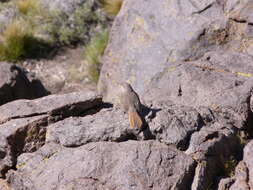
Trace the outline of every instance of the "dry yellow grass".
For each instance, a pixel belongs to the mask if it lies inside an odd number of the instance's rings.
[[[107,14],[110,16],[116,16],[120,10],[122,5],[123,0],[100,0],[101,4],[103,5],[103,9],[106,13]]]
[[[9,24],[1,35],[0,40],[1,38],[0,47],[0,60],[16,60],[25,54],[25,46],[28,40],[32,35],[32,32],[27,23],[23,20],[14,20],[13,22]]]
[[[29,14],[27,13],[32,13],[40,11],[39,10],[39,1],[37,0],[16,0],[16,4],[17,8],[19,11],[21,13],[25,15]]]

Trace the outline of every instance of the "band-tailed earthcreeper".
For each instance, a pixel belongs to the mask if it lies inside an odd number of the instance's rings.
[[[138,95],[133,89],[130,84],[125,82],[126,83],[121,84],[120,103],[121,107],[124,111],[128,113],[130,128],[136,128],[141,129],[143,124],[140,114],[141,110],[141,103]]]

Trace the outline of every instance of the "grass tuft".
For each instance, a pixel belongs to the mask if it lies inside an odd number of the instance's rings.
[[[5,30],[1,36],[0,49],[0,60],[14,61],[17,60],[25,54],[25,49],[24,49],[26,42],[26,40],[30,38],[32,34],[31,29],[30,31],[29,27],[24,21],[20,20],[15,20],[7,26]]]
[[[25,20],[17,19],[12,21],[6,28],[0,36],[0,60],[3,61],[17,61],[23,59],[21,58],[25,58],[32,57],[42,55],[45,51],[49,49],[49,45],[40,40],[35,38],[33,34],[33,31],[30,25]]]
[[[107,30],[106,30],[102,32],[93,37],[87,45],[84,52],[85,58],[88,64],[88,71],[90,80],[97,82],[99,77],[100,70],[101,64],[100,59],[103,54],[108,42],[108,39],[109,35]]]
[[[39,10],[40,9],[39,0],[16,0],[16,5],[19,12],[25,15],[28,15],[30,13],[37,13]]]
[[[101,5],[102,4],[104,12],[108,15],[111,16],[116,16],[120,10],[122,5],[123,0],[100,0]]]

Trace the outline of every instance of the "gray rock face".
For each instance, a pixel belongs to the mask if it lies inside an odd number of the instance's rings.
[[[229,50],[251,54],[252,45],[252,39],[251,35],[252,27],[250,23],[251,13],[251,1],[211,1],[202,1],[192,0],[181,2],[176,0],[168,1],[137,1],[131,0],[125,2],[121,11],[114,23],[111,34],[112,39],[107,47],[103,60],[103,64],[98,88],[104,96],[104,100],[117,103],[117,83],[128,80],[141,95],[145,95],[146,89],[150,87],[150,81],[166,69],[173,68],[175,62],[180,61],[190,61],[198,59],[203,56],[206,52],[220,50],[228,51]],[[239,16],[234,13],[234,8],[240,13]],[[233,70],[234,64],[230,68],[230,64],[225,67]],[[244,23],[237,22],[244,15],[242,20]],[[215,65],[217,69],[223,69],[216,65]],[[220,58],[225,53],[222,52]],[[238,56],[235,55],[232,60]],[[237,59],[235,59],[235,64],[237,63]],[[212,80],[208,83],[212,84]],[[228,59],[224,56],[223,59]]]
[[[168,144],[172,144],[176,145],[179,149],[185,149],[188,145],[189,139],[192,133],[199,130],[204,124],[202,119],[199,113],[193,108],[184,106],[176,105],[170,102],[164,102],[158,102],[153,106],[154,110],[157,110],[156,117],[152,119],[148,122],[150,130],[155,137],[162,142]],[[146,120],[149,120],[148,116]]]
[[[19,100],[8,103],[0,107],[1,111],[0,122],[1,131],[0,132],[0,165],[1,177],[3,177],[9,168],[15,167],[17,157],[24,152],[33,152],[45,144],[47,127],[51,123],[58,121],[66,117],[84,114],[89,110],[90,113],[93,108],[101,106],[101,97],[97,96],[94,92],[80,92],[76,93],[61,95],[53,95],[35,100]]]
[[[1,67],[0,68],[0,105],[17,99],[32,99],[41,97],[49,94],[49,93],[43,86],[39,80],[30,75],[22,68],[18,66],[4,62],[0,62]]]
[[[205,126],[198,132],[193,133],[191,137],[190,143],[188,148],[186,151],[187,154],[191,155],[194,159],[198,161],[198,165],[195,171],[195,175],[194,180],[192,184],[192,190],[206,189],[214,184],[215,180],[218,180],[213,176],[225,175],[225,165],[231,156],[237,157],[240,153],[240,143],[235,129],[231,125],[227,124],[223,124],[216,122],[209,126]]]
[[[231,183],[228,189],[231,190],[249,190],[253,188],[253,182],[252,163],[252,154],[253,142],[252,140],[245,146],[244,150],[243,159],[237,166],[235,170],[235,176],[231,179],[235,182],[232,184]]]
[[[85,117],[72,117],[53,124],[48,126],[47,137],[46,142],[56,142],[64,146],[69,147],[76,147],[90,142],[109,141],[117,141],[117,142],[129,139],[135,139],[137,134],[130,130],[127,115],[124,115],[123,112],[117,109],[109,108],[110,109],[105,109],[94,115],[89,115]]]
[[[172,189],[189,189],[193,175],[195,162],[187,155],[169,146],[153,141],[138,142],[134,141],[126,141],[128,142],[118,143],[106,142],[92,143],[76,148],[61,148],[53,152],[49,143],[36,153],[25,155],[17,162],[22,166],[16,171],[10,171],[8,174],[8,180],[13,188],[17,190],[22,189],[63,189],[72,188],[77,190],[85,188],[88,189],[117,189],[128,190],[133,188],[138,189],[155,189],[159,190]],[[28,162],[25,157],[30,157]],[[34,174],[29,173],[32,170]],[[50,173],[50,179],[47,177]]]
[[[169,64],[167,68],[162,72],[152,79],[152,81],[148,90],[146,90],[144,98],[145,102],[152,102],[157,96],[161,100],[167,101],[170,100],[176,103],[194,107],[197,108],[202,106],[206,106],[214,111],[224,113],[224,117],[234,120],[236,127],[240,128],[244,126],[251,113],[250,100],[252,95],[253,83],[251,71],[253,71],[253,61],[252,57],[244,54],[232,53],[224,53],[210,52],[203,57],[204,61],[195,61],[193,62]],[[240,66],[242,63],[243,67]]]
[[[36,115],[48,114],[57,116],[58,115],[64,115],[68,116],[75,113],[79,114],[86,109],[89,109],[102,103],[101,97],[97,95],[92,91],[85,92],[75,92],[67,94],[59,95],[52,95],[44,97],[39,99],[31,100],[17,100],[4,105],[0,107],[0,123],[2,123],[13,118],[27,117],[31,116]]]
[[[19,100],[0,106],[0,168],[2,176],[14,190],[81,189],[136,189],[140,190],[181,189],[201,190],[206,189],[253,189],[252,176],[252,142],[248,143],[243,152],[244,141],[252,138],[253,110],[253,59],[250,52],[252,19],[251,1],[199,1],[195,0],[183,1],[138,1],[125,1],[112,29],[111,39],[103,60],[104,63],[99,84],[100,91],[104,96],[104,100],[117,104],[118,82],[128,80],[140,96],[143,107],[142,114],[144,125],[142,131],[130,130],[127,115],[116,107],[112,107],[102,102],[102,98],[95,93],[87,92],[48,96],[37,100]],[[61,10],[72,11],[72,2],[66,8],[63,0]],[[61,1],[56,1],[48,6],[55,6]]]

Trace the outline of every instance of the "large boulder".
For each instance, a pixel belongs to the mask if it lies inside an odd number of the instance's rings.
[[[141,190],[148,189],[166,190],[167,189],[179,189],[177,190],[189,189],[194,173],[195,162],[192,158],[172,147],[153,141],[136,142],[136,141],[121,142],[123,143],[104,142],[92,143],[76,148],[56,148],[55,145],[48,144],[41,148],[38,152],[31,154],[23,154],[18,161],[19,169],[16,171],[9,171],[8,176],[8,180],[13,188],[17,190],[25,189],[29,190],[36,189],[42,189],[46,190],[55,189],[59,190],[71,188],[76,190],[87,189],[115,189],[128,190],[133,188]]]
[[[196,108],[204,106],[210,108],[211,110],[220,112],[235,121],[235,125],[239,128],[245,127],[249,121],[252,115],[251,101],[253,86],[253,60],[252,56],[240,53],[224,52],[208,52],[202,60],[184,63],[184,62],[169,64],[163,71],[152,78],[149,88],[146,90],[143,96],[144,102],[149,105],[156,101],[158,96],[160,101],[172,101],[176,103],[194,107]]]
[[[17,99],[32,99],[37,98],[48,95],[49,93],[44,87],[41,82],[32,75],[25,71],[22,67],[4,62],[0,62],[1,67],[0,68],[0,105]]]
[[[130,0],[124,1],[123,6],[113,25],[111,32],[111,38],[104,55],[102,68],[98,86],[99,92],[104,95],[104,100],[111,102],[118,103],[118,84],[123,81],[129,81],[133,86],[141,95],[145,95],[145,91],[150,87],[150,83],[154,77],[158,75],[166,69],[173,68],[173,63],[180,61],[187,64],[191,61],[201,58],[206,52],[211,51],[222,50],[226,51],[230,50],[242,53],[250,53],[252,41],[251,34],[252,25],[250,22],[252,5],[251,1],[222,1],[208,1],[188,0],[181,4],[177,0],[167,1],[157,0],[159,1],[140,1]],[[235,69],[228,64],[226,67],[230,70]],[[243,17],[243,22],[237,22],[241,20],[237,17]],[[211,65],[221,70],[218,65]],[[239,14],[235,14],[235,7]],[[252,63],[251,67],[248,71],[252,70]],[[234,70],[239,72],[241,70]],[[238,4],[244,4],[239,6]]]

